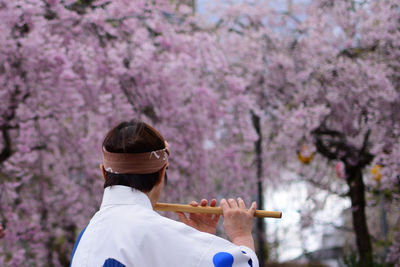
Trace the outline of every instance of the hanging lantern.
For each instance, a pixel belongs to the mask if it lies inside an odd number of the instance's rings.
[[[378,165],[374,165],[370,171],[374,180],[377,182],[379,182],[381,180],[382,176],[382,173],[381,175],[380,170],[382,167],[381,165],[377,164]]]
[[[304,144],[298,149],[297,154],[298,158],[301,163],[305,164],[309,164],[312,160],[314,155],[314,151],[308,146],[305,144]]]
[[[344,178],[346,177],[345,170],[345,166],[343,162],[342,161],[338,161],[340,162],[337,162],[336,167],[336,173],[339,178]]]

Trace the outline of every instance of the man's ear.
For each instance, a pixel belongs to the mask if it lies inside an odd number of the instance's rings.
[[[99,166],[102,172],[104,180],[106,179],[106,171],[103,164],[100,164]]]
[[[164,181],[165,177],[166,168],[169,166],[167,165],[165,166],[158,172],[159,178],[158,183],[157,181],[157,185],[162,182]]]

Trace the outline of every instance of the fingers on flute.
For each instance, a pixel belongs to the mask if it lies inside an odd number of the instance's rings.
[[[190,204],[192,206],[197,207],[198,205],[199,204],[195,201],[191,201]]]
[[[227,200],[223,198],[222,200],[221,198],[220,205],[220,206],[224,212],[228,209],[229,209],[229,205],[227,201],[225,201]]]
[[[206,199],[202,199],[200,203],[200,206],[204,207],[207,206],[208,202]]]
[[[246,209],[246,206],[244,200],[242,198],[238,197],[237,199],[238,207],[241,209]]]
[[[220,217],[220,215],[212,214],[214,215],[209,216],[210,220],[215,223],[216,221],[217,223]],[[212,199],[209,204],[210,207],[216,207],[217,203],[216,199]]]
[[[230,208],[238,208],[238,206],[235,200],[231,198],[229,199],[228,200],[228,201]]]
[[[178,216],[181,222],[185,223],[187,224],[189,220],[184,213],[180,212],[176,212],[176,213]]]
[[[257,206],[257,203],[255,202],[254,201],[248,211],[248,213],[252,216],[254,216]]]
[[[198,214],[194,213],[189,213],[188,216],[189,214],[188,220],[196,220],[199,216]],[[189,204],[194,207],[198,207],[198,203],[195,201],[193,201]],[[202,205],[202,202],[199,204]]]
[[[218,204],[217,203],[216,199],[212,199],[210,203],[210,207],[214,207]]]
[[[200,206],[205,207],[207,206],[208,202],[206,199],[203,199],[200,201]],[[196,201],[192,201],[190,204],[190,205],[195,207],[199,206],[199,205]],[[216,206],[216,204],[216,200],[214,199],[210,202],[210,206]],[[213,204],[213,200],[215,203],[215,204]]]

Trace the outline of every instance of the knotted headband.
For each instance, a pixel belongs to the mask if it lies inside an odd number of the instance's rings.
[[[106,151],[105,147],[103,147],[103,163],[105,170],[112,173],[123,174],[145,174],[156,173],[168,164],[169,149],[167,144],[166,148],[159,150],[150,152],[142,153],[114,153]]]

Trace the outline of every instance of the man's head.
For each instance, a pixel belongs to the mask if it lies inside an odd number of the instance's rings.
[[[161,150],[166,148],[166,142],[159,132],[149,125],[143,122],[133,120],[126,122],[122,122],[108,132],[103,142],[103,148],[106,152],[124,154],[136,154],[156,151]],[[102,165],[103,174],[105,179],[104,188],[114,185],[122,185],[131,187],[146,193],[151,191],[154,187],[160,183],[164,176],[166,166],[163,166],[158,170],[152,173],[137,173],[133,174],[129,173],[117,173],[108,168],[105,169]]]

